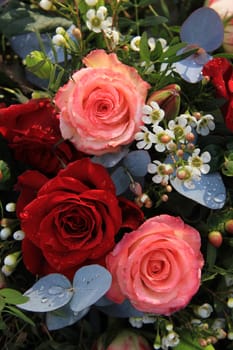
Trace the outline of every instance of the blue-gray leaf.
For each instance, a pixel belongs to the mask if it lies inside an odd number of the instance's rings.
[[[99,306],[98,309],[99,309],[106,314],[113,317],[125,318],[132,317],[139,317],[143,316],[143,312],[140,311],[134,308],[127,298],[123,303],[119,304],[114,303],[110,305],[106,306]]]
[[[94,264],[92,265],[85,266],[79,269],[75,274],[73,282],[74,293],[72,298],[70,302],[70,307],[73,312],[79,312],[88,307],[92,305],[98,300],[107,292],[110,287],[112,279],[111,275],[108,270],[103,267],[99,265]]]
[[[69,280],[61,274],[55,273],[43,277],[32,286],[29,290],[24,293],[24,295],[29,297],[29,299],[26,303],[18,305],[17,306],[22,309],[35,312],[46,312],[58,309],[65,305],[69,302],[72,297],[73,293],[72,286]]]
[[[170,178],[170,181],[175,190],[184,196],[191,199],[200,204],[211,209],[219,209],[223,207],[225,203],[226,197],[226,190],[220,174],[216,172],[215,173],[211,173],[204,175],[202,174],[200,181],[193,181],[194,187],[190,189],[184,186],[183,182],[176,178]]]
[[[63,307],[57,310],[50,312],[49,311],[46,315],[46,323],[47,327],[50,331],[60,329],[71,325],[75,323],[84,317],[88,312],[90,308],[86,308],[83,310],[77,313],[72,311],[69,304],[68,304]]]
[[[145,176],[147,173],[147,167],[150,162],[151,162],[151,158],[148,152],[144,150],[136,150],[138,151],[133,151],[129,153],[128,154],[124,159],[123,162],[125,166],[129,171],[132,176]]]
[[[119,166],[111,175],[111,177],[115,185],[116,189],[116,194],[119,195],[126,191],[128,188],[130,184],[130,179],[125,170],[122,166]]]
[[[123,147],[120,152],[114,153],[108,153],[101,156],[96,156],[92,157],[92,162],[103,165],[104,167],[109,168],[113,167],[117,164],[126,156],[129,151],[128,145],[127,147]]]

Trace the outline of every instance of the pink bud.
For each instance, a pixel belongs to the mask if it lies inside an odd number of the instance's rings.
[[[103,349],[110,350],[152,350],[152,348],[149,344],[145,338],[131,331],[126,330],[121,332],[120,332],[106,348],[103,343],[101,337],[97,342],[97,343],[93,349],[91,350],[105,350]]]
[[[228,220],[225,224],[225,230],[228,232],[226,233],[233,234],[233,219]]]
[[[147,104],[150,104],[150,102],[154,101],[158,103],[161,109],[165,110],[165,118],[169,120],[174,118],[178,115],[180,108],[180,93],[181,89],[179,85],[175,84],[171,84],[159,90],[152,93],[147,102]]]
[[[221,246],[223,239],[221,232],[217,231],[211,231],[208,235],[209,242],[215,247],[217,248]]]

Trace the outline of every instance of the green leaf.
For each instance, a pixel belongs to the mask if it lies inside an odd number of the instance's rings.
[[[35,323],[21,311],[15,307],[13,306],[9,306],[9,305],[5,308],[7,311],[7,313],[17,317],[30,324],[30,325],[35,326]]]
[[[216,259],[217,255],[217,250],[212,244],[208,243],[207,246],[207,251],[206,262],[208,266],[208,268],[210,268],[211,269],[215,264]]]
[[[2,299],[0,296],[0,312],[4,309],[5,305],[5,301],[3,297]]]
[[[144,32],[141,37],[140,44],[140,56],[142,60],[142,61],[146,61],[148,64],[150,60],[150,50],[149,50],[147,34],[148,33]]]
[[[0,290],[0,296],[4,298],[5,303],[14,304],[22,304],[28,301],[28,297],[22,295],[20,292],[13,289],[8,288],[4,288]]]

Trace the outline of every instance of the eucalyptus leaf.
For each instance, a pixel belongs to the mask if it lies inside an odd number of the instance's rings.
[[[126,191],[128,188],[130,184],[130,180],[129,176],[124,168],[124,167],[121,166],[112,172],[111,177],[115,185],[116,189],[116,194],[119,195]]]
[[[128,154],[129,150],[128,145],[127,147],[123,147],[119,152],[113,153],[108,153],[101,156],[95,156],[91,158],[92,162],[103,165],[104,167],[109,168],[113,167],[118,163]]]
[[[135,309],[129,301],[127,298],[123,303],[119,304],[115,303],[109,305],[103,306],[98,306],[99,309],[106,314],[112,317],[126,318],[133,317],[139,317],[143,316],[144,313],[140,311]]]
[[[215,173],[206,174],[206,175],[202,174],[200,180],[196,181],[193,181],[193,188],[187,188],[182,181],[178,179],[171,176],[170,181],[175,190],[184,196],[202,205],[211,209],[220,209],[224,206],[226,199],[226,191],[225,186],[219,173],[215,172]]]
[[[138,151],[133,151],[129,153],[128,154],[124,159],[123,162],[125,166],[129,171],[132,176],[145,176],[147,173],[147,167],[150,162],[151,162],[151,158],[148,152],[144,150],[136,150]]]
[[[73,312],[71,309],[69,304],[68,304],[63,307],[57,310],[46,313],[46,324],[49,330],[55,330],[63,328],[71,325],[75,323],[85,316],[88,312],[90,308],[86,308],[79,312]]]
[[[111,275],[108,270],[101,266],[96,264],[85,266],[81,268],[76,272],[74,277],[73,282],[74,293],[70,303],[70,307],[73,312],[79,312],[88,307],[92,305],[106,293],[110,287],[112,279]]]
[[[39,312],[46,312],[54,310],[60,308],[69,302],[72,297],[73,293],[72,286],[69,280],[64,276],[57,273],[53,273],[43,277],[32,286],[29,290],[24,293],[25,296],[29,297],[29,300],[25,303],[21,305],[17,305],[19,308],[30,311]]]

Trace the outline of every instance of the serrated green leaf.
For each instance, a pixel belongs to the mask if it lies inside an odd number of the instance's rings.
[[[4,299],[5,303],[12,304],[22,304],[28,301],[28,297],[24,296],[18,291],[13,289],[8,288],[4,288],[0,290],[0,296]]]

